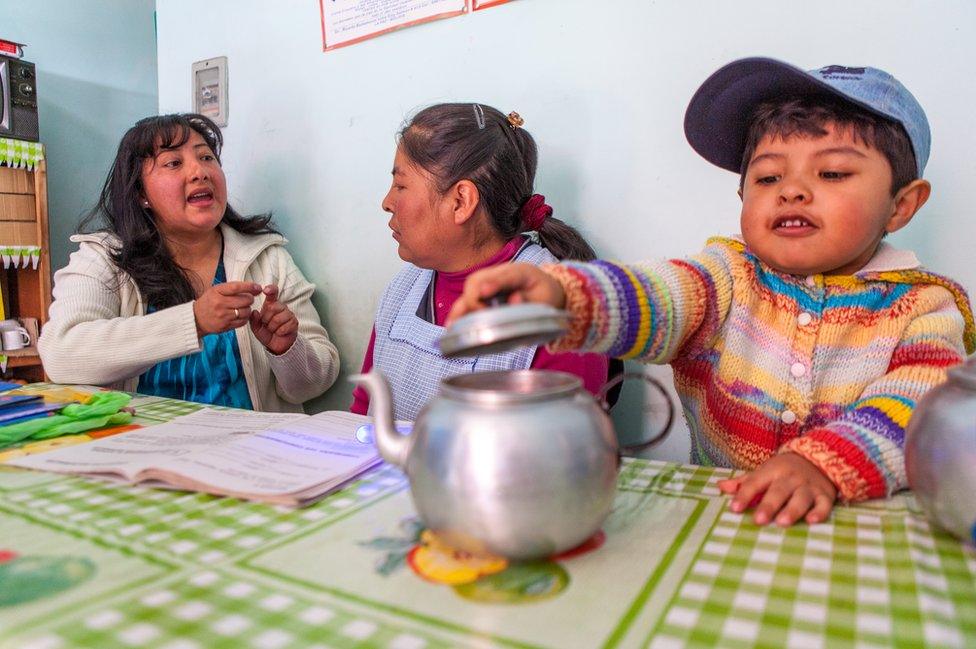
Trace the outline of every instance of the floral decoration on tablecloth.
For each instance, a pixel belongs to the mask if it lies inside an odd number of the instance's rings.
[[[477,555],[453,548],[428,529],[417,518],[407,518],[399,523],[400,536],[374,538],[359,544],[385,553],[376,563],[376,572],[387,577],[406,565],[417,575],[426,581],[449,586],[461,597],[484,603],[510,604],[525,603],[555,597],[569,586],[570,576],[560,563],[600,548],[606,540],[602,530],[578,547],[547,559],[525,562],[511,562],[502,557],[487,554]]]

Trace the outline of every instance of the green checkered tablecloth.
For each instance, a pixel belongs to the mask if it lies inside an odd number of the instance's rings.
[[[35,649],[62,647],[276,648],[281,647],[627,647],[976,647],[976,550],[930,527],[910,495],[836,510],[828,523],[812,526],[758,528],[747,518],[729,511],[715,484],[730,471],[644,460],[624,460],[613,512],[604,526],[605,544],[593,552],[523,568],[560,576],[561,592],[537,599],[541,580],[524,582],[509,599],[488,601],[469,598],[464,590],[422,579],[406,565],[402,549],[411,545],[416,522],[406,483],[400,471],[383,465],[310,508],[293,510],[192,493],[158,490],[0,468],[0,647]],[[197,409],[196,405],[142,397],[135,403],[145,424]],[[10,575],[16,565],[27,580]]]
[[[33,169],[38,162],[44,158],[44,145],[39,143],[0,137],[0,163],[11,167]]]

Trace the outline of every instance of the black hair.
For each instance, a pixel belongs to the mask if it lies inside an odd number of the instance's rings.
[[[188,113],[153,116],[140,120],[123,135],[112,166],[107,176],[97,204],[84,218],[78,228],[78,232],[107,232],[119,237],[120,246],[112,251],[111,258],[117,267],[132,278],[147,304],[160,309],[188,302],[196,297],[186,269],[179,266],[170,254],[150,212],[142,207],[142,162],[155,156],[161,149],[178,148],[187,142],[193,132],[200,134],[219,162],[223,140],[221,132],[215,123],[204,115]],[[222,219],[223,223],[244,234],[278,233],[271,225],[271,214],[243,217],[227,205]]]
[[[892,171],[892,182],[891,191],[892,197],[904,186],[919,177],[915,153],[907,133],[901,124],[831,96],[810,96],[760,104],[752,115],[741,165],[740,189],[744,182],[749,163],[760,141],[767,136],[786,138],[796,135],[803,135],[819,137],[827,134],[826,125],[832,124],[840,128],[849,128],[855,138],[876,149],[888,160]]]
[[[538,156],[535,141],[525,129],[496,109],[483,104],[459,103],[445,103],[431,106],[419,111],[399,133],[399,145],[406,157],[433,176],[438,191],[444,193],[461,180],[467,179],[477,187],[479,194],[479,207],[483,208],[494,230],[507,241],[527,229],[521,210],[532,195]],[[592,248],[575,229],[562,221],[550,216],[537,229],[542,245],[558,258],[588,261],[597,257]]]

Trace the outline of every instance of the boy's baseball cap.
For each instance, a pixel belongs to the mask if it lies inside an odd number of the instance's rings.
[[[712,74],[700,87],[692,98],[686,112],[684,126],[686,137],[693,148],[708,161],[724,169],[739,173],[746,144],[750,117],[760,103],[785,97],[818,95],[838,98],[901,124],[907,133],[915,154],[920,178],[929,157],[931,136],[924,110],[912,94],[890,74],[875,68],[832,65],[808,72],[778,60],[756,57],[733,61]]]

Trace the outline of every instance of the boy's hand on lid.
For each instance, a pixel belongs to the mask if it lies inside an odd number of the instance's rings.
[[[491,298],[500,293],[508,294],[508,304],[530,303],[545,303],[560,309],[565,307],[565,294],[559,282],[536,266],[525,263],[509,263],[477,271],[467,278],[461,295],[450,310],[445,323],[448,326],[465,314],[488,307]]]
[[[828,518],[837,496],[837,488],[819,468],[798,454],[787,452],[774,456],[757,469],[743,476],[721,481],[717,485],[723,493],[734,494],[729,508],[734,512],[742,512],[751,507],[755,508],[753,519],[758,526],[773,522],[782,527],[787,527],[802,519],[811,524],[822,522]]]

